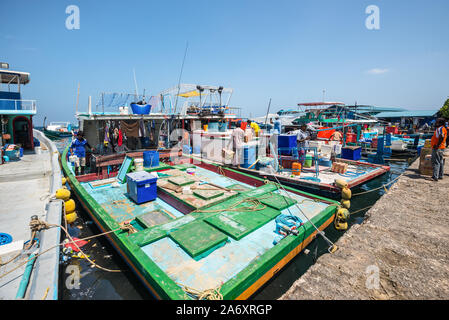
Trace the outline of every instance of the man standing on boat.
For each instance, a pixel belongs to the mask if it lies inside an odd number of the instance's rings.
[[[233,130],[231,137],[231,141],[233,142],[233,150],[234,154],[232,162],[232,165],[239,167],[240,167],[241,159],[241,155],[243,147],[244,137],[244,132],[242,128],[241,127],[241,122],[240,119],[237,123],[237,127]]]
[[[249,120],[247,122],[250,127],[251,127],[254,132],[255,137],[259,137],[260,129],[259,125],[256,122]]]
[[[311,139],[309,134],[307,131],[307,125],[303,123],[297,133],[297,145],[299,161],[303,167],[305,161],[306,149],[308,146],[308,140],[310,140]]]
[[[85,152],[85,148],[86,146],[93,151],[96,150],[90,146],[86,139],[84,139],[82,130],[77,133],[77,138],[73,140],[70,149],[71,154],[74,154],[77,158],[75,162],[75,173],[78,172],[82,175],[84,174],[86,163]]]
[[[436,129],[433,136],[431,140],[432,152],[432,156],[431,160],[433,169],[433,174],[432,179],[437,182],[439,179],[443,179],[444,160],[443,156],[444,150],[446,147],[446,142],[448,133],[444,125],[444,120],[440,118],[436,120]]]
[[[276,134],[276,130],[278,134],[281,134],[282,132],[282,124],[280,120],[279,116],[277,116],[275,117],[274,126],[274,131]]]

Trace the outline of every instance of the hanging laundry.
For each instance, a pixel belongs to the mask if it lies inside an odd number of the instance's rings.
[[[139,137],[139,122],[136,121],[130,124],[128,124],[123,120],[119,122],[122,129],[126,136],[127,137]]]
[[[122,146],[123,141],[123,137],[121,129],[118,129],[118,146]]]

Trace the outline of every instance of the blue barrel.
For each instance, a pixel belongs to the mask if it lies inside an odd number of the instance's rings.
[[[151,105],[150,104],[142,105],[137,104],[133,103],[131,103],[131,108],[134,114],[149,114],[151,109]]]
[[[151,150],[152,151],[144,151],[143,153],[144,167],[148,168],[153,167],[158,167],[159,165],[159,152]]]

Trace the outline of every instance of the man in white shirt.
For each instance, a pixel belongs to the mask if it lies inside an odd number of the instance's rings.
[[[297,145],[299,161],[303,166],[304,164],[306,152],[306,148],[308,148],[308,140],[310,140],[310,136],[308,132],[307,131],[307,126],[306,124],[302,124],[300,128],[301,129],[297,131]]]
[[[237,126],[233,131],[231,135],[231,141],[233,142],[233,146],[234,156],[232,161],[232,165],[239,167],[240,167],[240,163],[242,162],[242,153],[244,138],[244,132],[241,128],[241,121],[237,121]]]

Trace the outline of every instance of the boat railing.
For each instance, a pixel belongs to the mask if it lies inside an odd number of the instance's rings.
[[[22,111],[36,111],[36,100],[25,100],[5,99],[0,99],[0,110]]]

